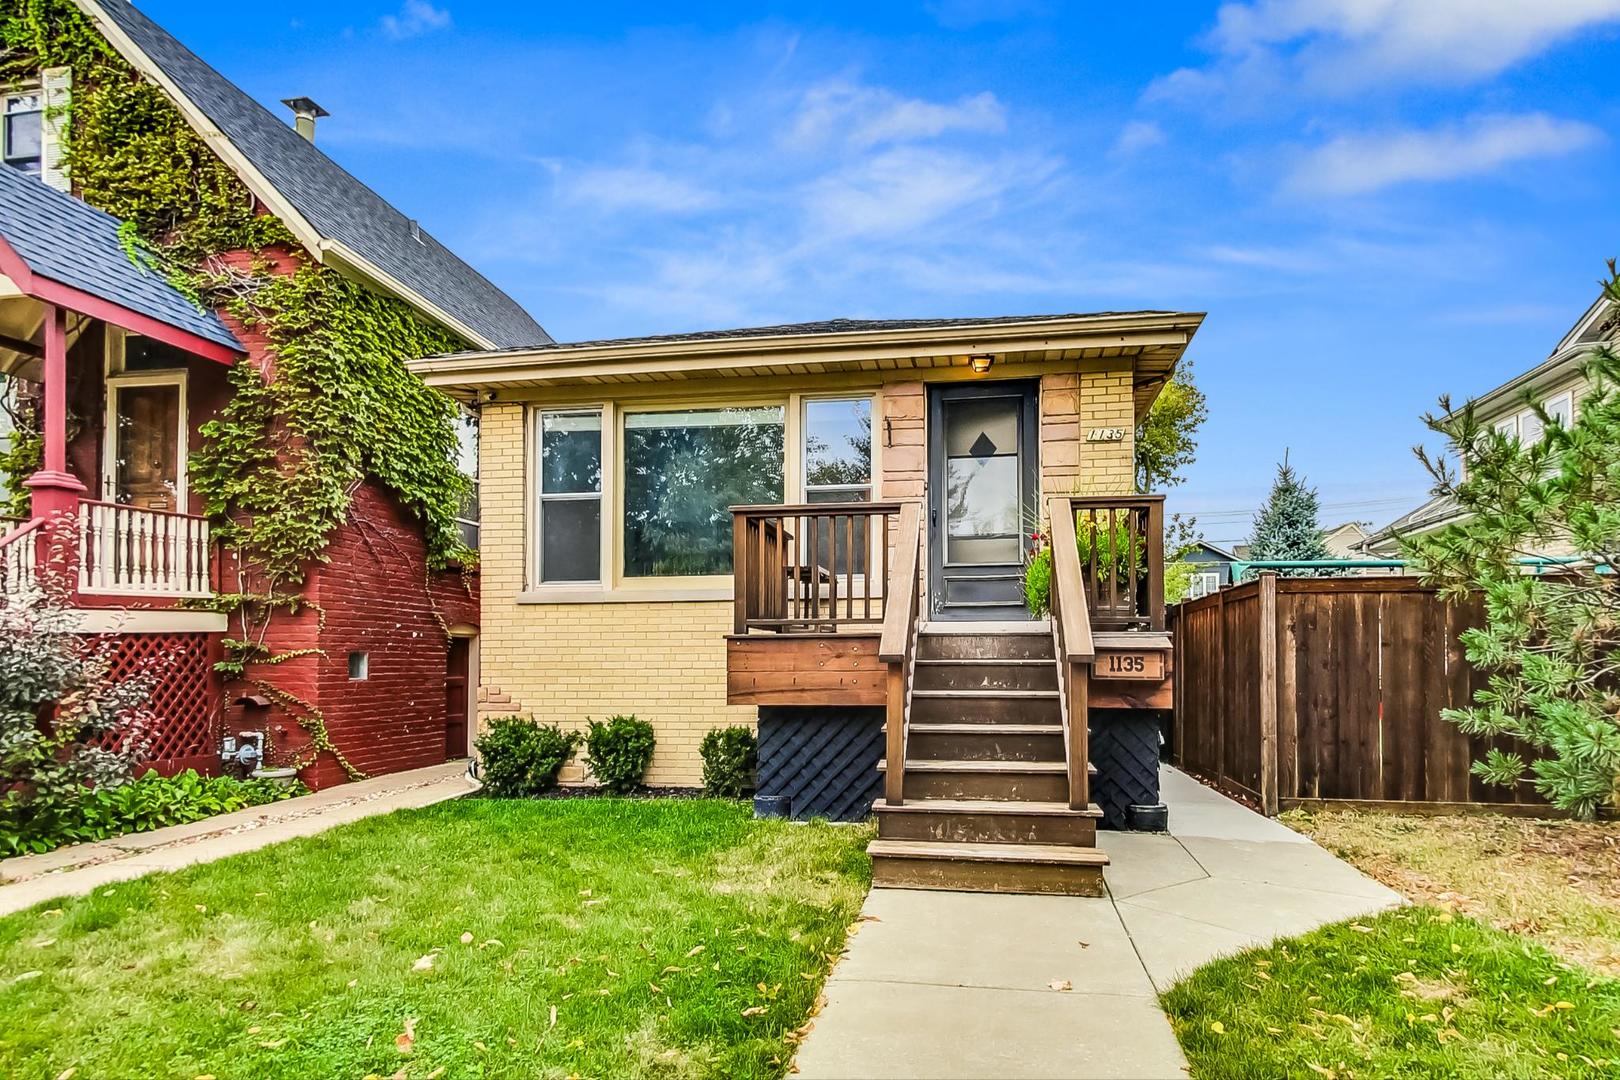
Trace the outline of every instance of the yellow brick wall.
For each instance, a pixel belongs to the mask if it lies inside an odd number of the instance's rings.
[[[727,602],[705,601],[529,604],[517,601],[525,586],[525,528],[528,488],[526,414],[520,404],[492,403],[482,409],[480,456],[482,499],[482,608],[480,654],[480,721],[514,713],[582,729],[587,718],[630,712],[654,724],[659,744],[647,782],[656,785],[696,785],[702,777],[696,745],[711,727],[754,722],[755,709],[725,705],[725,634],[731,630],[732,606]],[[1045,493],[1127,493],[1132,490],[1133,419],[1129,360],[1113,366],[1089,364],[1083,370],[1050,372],[1041,377],[1041,476]],[[875,402],[874,436],[881,441],[878,498],[922,501],[926,486],[926,397],[924,383],[913,376],[883,384]],[[1128,435],[1122,442],[1085,442],[1085,433],[1095,427],[1124,427]],[[565,773],[565,780],[579,777],[577,766]]]

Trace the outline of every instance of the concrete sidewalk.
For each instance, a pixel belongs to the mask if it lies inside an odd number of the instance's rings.
[[[302,797],[222,815],[194,823],[63,848],[44,854],[0,860],[0,916],[52,899],[85,894],[102,885],[218,859],[293,838],[312,835],[341,824],[403,808],[426,806],[467,794],[479,786],[466,777],[466,762],[457,761],[427,768],[392,774],[330,788]]]
[[[1104,833],[1098,843],[1114,860],[1106,874],[1110,897],[1101,899],[874,889],[868,898],[858,931],[827,985],[825,1007],[797,1056],[798,1075],[805,1078],[1173,1078],[1186,1076],[1186,1063],[1156,996],[1177,978],[1218,955],[1398,904],[1402,899],[1301,836],[1167,768],[1162,779],[1172,832],[1167,835]]]

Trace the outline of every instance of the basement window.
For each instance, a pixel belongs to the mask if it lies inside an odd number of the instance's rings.
[[[357,651],[348,653],[348,671],[349,679],[355,681],[365,680],[369,678],[369,653],[362,651]]]

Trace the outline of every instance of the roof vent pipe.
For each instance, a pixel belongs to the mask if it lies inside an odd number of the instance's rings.
[[[284,98],[282,103],[292,109],[295,115],[294,127],[298,134],[311,143],[315,142],[316,121],[320,118],[330,116],[329,112],[307,97]]]

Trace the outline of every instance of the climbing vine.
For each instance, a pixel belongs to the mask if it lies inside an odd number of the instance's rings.
[[[238,363],[231,372],[232,397],[220,414],[202,426],[203,445],[189,464],[190,483],[204,499],[217,541],[237,555],[240,582],[221,602],[237,623],[221,669],[262,689],[294,714],[309,736],[308,756],[330,750],[351,770],[331,741],[318,708],[269,682],[275,666],[304,652],[278,652],[268,643],[277,615],[295,615],[306,605],[299,588],[350,511],[353,492],[369,476],[388,488],[420,521],[432,570],[471,562],[454,521],[472,486],[455,466],[455,406],[409,374],[403,360],[465,347],[466,343],[393,298],[381,296],[307,257],[285,225],[264,211],[244,184],[192,129],[161,90],[138,76],[69,0],[0,0],[0,80],[11,85],[54,67],[71,68],[71,103],[66,110],[64,163],[80,197],[125,222],[125,242],[134,260],[161,272],[206,306],[224,309],[268,343],[268,364]],[[38,439],[24,429],[0,462],[10,492],[31,468]]]

